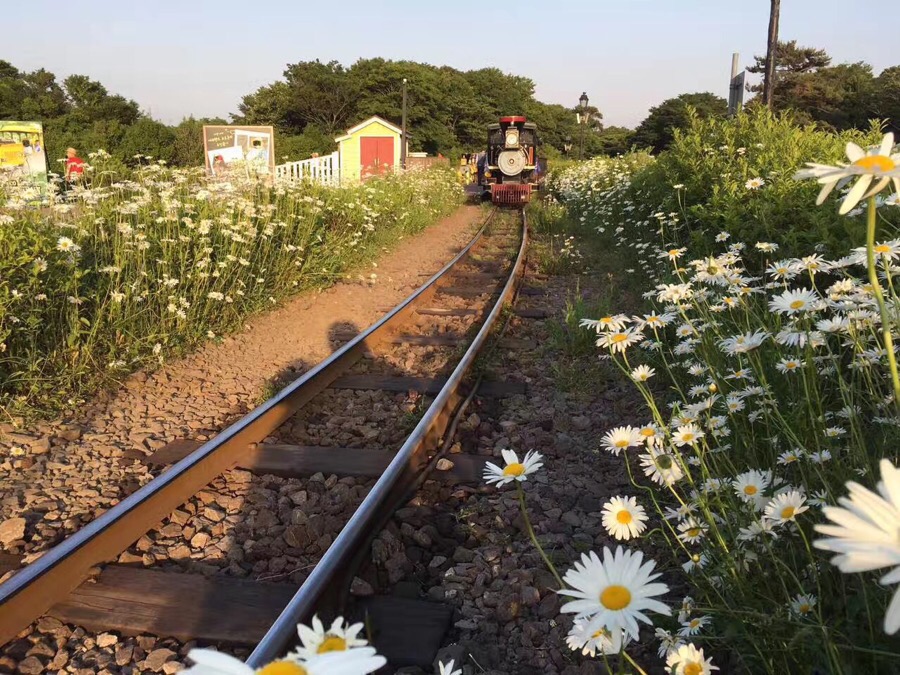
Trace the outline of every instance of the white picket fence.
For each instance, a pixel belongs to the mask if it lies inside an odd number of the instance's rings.
[[[329,155],[282,164],[275,167],[276,178],[293,181],[308,180],[324,184],[340,184],[341,180],[339,153],[336,151]]]

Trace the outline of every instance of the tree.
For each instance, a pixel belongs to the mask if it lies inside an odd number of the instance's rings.
[[[805,73],[828,67],[832,59],[824,50],[815,48],[798,46],[796,40],[786,41],[778,41],[775,50],[774,68],[776,75],[776,83],[784,74],[795,73]],[[755,64],[746,68],[748,72],[762,75],[765,71],[766,56],[755,55],[754,58]],[[756,85],[750,88],[751,91],[762,91],[762,85]]]
[[[870,94],[868,107],[876,118],[886,120],[889,129],[900,135],[900,66],[893,66],[884,70],[874,81],[871,94]]]
[[[687,128],[689,122],[688,107],[693,108],[699,117],[724,117],[727,113],[727,100],[708,92],[684,94],[667,100],[650,110],[647,118],[639,125],[634,134],[633,143],[640,147],[648,147],[657,153],[663,150],[674,140],[674,130]]]
[[[634,141],[635,131],[627,128],[615,126],[604,127],[598,134],[591,136],[591,143],[586,149],[591,155],[600,154],[611,156],[628,153]]]
[[[773,94],[775,83],[775,70],[776,54],[778,42],[778,29],[780,13],[780,0],[771,0],[771,4],[766,56],[762,99],[764,105],[772,109]]]
[[[132,164],[141,163],[142,158],[137,156],[147,157],[172,163],[175,157],[175,143],[176,135],[170,127],[147,117],[143,117],[134,123],[126,127],[119,142],[112,154],[126,164]]]

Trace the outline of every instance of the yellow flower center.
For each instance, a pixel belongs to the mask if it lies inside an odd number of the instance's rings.
[[[680,251],[677,249],[672,249],[668,251],[668,255],[672,257],[677,257],[680,255]]]
[[[687,530],[687,534],[688,536],[693,538],[699,536],[701,529],[696,527]]]
[[[682,440],[688,442],[694,440],[695,436],[694,434],[689,432],[685,432],[682,436]]]
[[[347,644],[344,638],[333,635],[326,636],[326,638],[318,648],[316,653],[324,653],[338,651],[347,651]]]
[[[631,593],[626,587],[619,585],[610,585],[600,594],[600,602],[605,608],[613,611],[622,609],[628,606],[631,601]]]
[[[700,624],[700,620],[698,619],[692,619],[690,622],[690,627],[693,628],[697,628]]]
[[[627,439],[621,439],[623,440],[619,440],[614,443],[615,446],[620,448],[624,448],[628,447],[629,443]]]
[[[507,476],[513,476],[517,477],[523,475],[525,471],[524,465],[520,463],[513,463],[506,466],[503,471],[503,474]]]
[[[299,664],[292,661],[284,660],[272,662],[257,672],[257,675],[307,675],[308,671]]]
[[[615,334],[612,338],[612,342],[615,343],[620,343],[626,341],[628,337],[626,334],[622,333],[617,333],[619,334]]]
[[[755,495],[758,491],[757,487],[753,485],[746,485],[743,490],[745,494],[750,496]]]
[[[800,605],[798,609],[800,613],[805,614],[810,612],[811,611],[811,607],[808,603],[804,603]]]
[[[795,508],[792,506],[787,506],[781,510],[781,518],[786,520],[793,516],[795,512]]]
[[[633,518],[629,511],[625,510],[621,510],[616,514],[616,518],[619,523],[626,525],[632,522]]]
[[[785,463],[790,463],[795,461],[799,458],[795,455],[788,455],[785,459]]]
[[[801,308],[805,305],[805,301],[801,300],[796,300],[790,303],[790,308],[795,310]]]
[[[696,662],[691,662],[684,666],[683,671],[684,675],[702,675],[702,668],[700,664]]]
[[[857,166],[871,172],[877,171],[880,172],[888,172],[894,170],[897,166],[890,158],[883,155],[874,155],[865,157],[853,162],[852,166]]]
[[[875,246],[874,250],[875,252],[885,254],[883,253],[888,253],[891,251],[891,247],[887,245],[882,244],[882,245]]]
[[[709,391],[713,393],[717,392],[718,388],[716,384],[715,383],[711,383],[708,388]]]
[[[797,368],[799,364],[796,362],[790,361],[785,364],[786,369],[792,370],[793,369]]]
[[[646,438],[652,437],[656,435],[653,428],[648,427],[640,430],[640,435]]]

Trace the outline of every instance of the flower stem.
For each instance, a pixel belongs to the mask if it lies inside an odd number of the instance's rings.
[[[634,660],[634,659],[623,650],[622,653],[627,661],[635,668],[640,675],[648,675]]]
[[[895,404],[900,405],[900,378],[892,343],[891,322],[884,299],[877,272],[874,248],[875,242],[876,220],[877,216],[876,211],[875,196],[868,198],[867,238],[866,243],[869,279],[881,314],[883,340],[890,368],[894,394]]]
[[[560,588],[564,588],[564,584],[555,567],[546,554],[544,550],[538,541],[535,534],[528,515],[525,500],[525,494],[520,482],[516,481],[520,506],[526,528],[529,535],[533,543],[537,549],[548,568],[554,576]]]

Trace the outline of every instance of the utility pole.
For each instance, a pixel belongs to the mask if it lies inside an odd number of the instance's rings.
[[[739,68],[739,53],[733,53],[732,60],[730,85],[729,89],[728,116],[735,116],[742,108],[745,77],[745,72]]]
[[[778,34],[780,10],[780,0],[771,0],[771,7],[769,24],[768,41],[763,88],[763,104],[770,109],[772,108],[773,99],[776,53],[778,41]]]
[[[405,170],[407,167],[407,78],[403,78],[402,85],[402,111],[401,134],[401,139],[400,160],[401,168]]]

